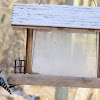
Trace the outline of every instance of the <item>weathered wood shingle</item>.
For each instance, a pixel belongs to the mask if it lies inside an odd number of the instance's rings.
[[[100,29],[100,7],[88,7],[76,6],[60,5],[46,5],[30,4],[14,4],[13,7],[12,22],[12,26],[25,26],[42,27],[61,27],[76,28],[93,29]]]

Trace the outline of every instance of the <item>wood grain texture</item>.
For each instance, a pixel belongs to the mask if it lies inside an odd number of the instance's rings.
[[[52,27],[62,27],[75,28],[79,28],[96,29],[100,29],[100,16],[99,11],[100,13],[100,7],[89,7],[75,6],[59,5],[46,5],[30,4],[14,4],[13,6],[12,19],[12,23],[11,21],[12,26],[21,25],[26,25],[27,27],[31,26]]]
[[[98,35],[99,40],[98,45],[98,71],[97,75],[100,79],[100,35]]]
[[[46,31],[59,30],[64,30],[70,33],[72,32],[73,33],[87,33],[87,34],[92,32],[94,35],[96,32],[100,32],[99,28],[98,30],[92,29],[85,29],[79,28],[75,29],[71,28],[59,27],[54,27],[56,28],[50,27],[39,27],[31,26],[27,26],[15,25],[17,26],[12,25],[12,28],[15,30],[24,29],[28,29],[26,28],[31,29],[42,31],[45,30]]]
[[[27,29],[27,35],[26,48],[26,60],[25,73],[31,73],[32,71],[31,62],[32,64],[32,50],[33,36],[33,30],[31,29]]]
[[[9,81],[8,79],[9,84],[13,84],[28,85],[36,85],[49,86],[53,86],[68,87],[75,87],[90,88],[100,88],[100,78],[92,78],[80,77],[82,78],[78,77],[74,77],[60,76],[49,76],[45,75],[31,74],[9,74]]]
[[[97,37],[99,42],[98,43],[97,47],[98,53],[97,52],[98,62],[98,68],[97,77],[100,78],[100,34],[98,35],[97,33],[97,36],[95,37]],[[97,6],[99,6],[100,8],[100,0],[97,0]],[[100,33],[100,32],[99,31],[99,33]]]

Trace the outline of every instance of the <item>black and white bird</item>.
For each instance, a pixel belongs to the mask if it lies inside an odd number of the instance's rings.
[[[1,73],[2,71],[1,69],[0,74],[0,86],[4,88],[6,90],[11,94],[10,88],[15,86],[17,85],[10,85],[8,84],[8,80],[6,76]]]

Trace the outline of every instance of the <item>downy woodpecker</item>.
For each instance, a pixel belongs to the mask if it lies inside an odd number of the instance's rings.
[[[4,88],[6,90],[11,94],[10,87],[15,87],[13,86],[15,85],[11,86],[8,84],[8,80],[7,80],[6,76],[1,73],[2,71],[1,69],[0,74],[0,86]]]

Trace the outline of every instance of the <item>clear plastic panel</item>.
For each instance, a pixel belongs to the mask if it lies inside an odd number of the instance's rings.
[[[33,72],[46,75],[51,75],[66,76],[83,77],[97,77],[97,51],[96,47],[97,45],[96,38],[96,34],[84,33],[70,33],[66,31],[56,30],[54,30],[49,32],[45,31],[38,31],[34,32],[33,49],[33,53],[32,70]]]

